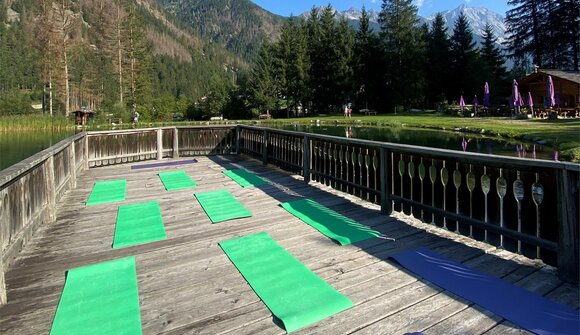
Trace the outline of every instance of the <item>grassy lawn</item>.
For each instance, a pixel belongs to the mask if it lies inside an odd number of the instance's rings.
[[[354,115],[348,120],[342,115],[334,115],[305,118],[285,119],[280,119],[268,121],[261,121],[260,124],[265,125],[272,123],[298,123],[309,124],[318,120],[322,123],[328,123],[348,125],[352,124],[373,126],[404,127],[415,127],[448,130],[458,130],[495,136],[502,138],[508,138],[524,140],[532,142],[545,141],[546,144],[559,148],[564,156],[575,162],[580,162],[580,119],[560,119],[556,120],[538,119],[524,119],[518,120],[505,117],[486,117],[478,118],[458,117],[433,113],[400,113],[395,114],[372,116],[364,116]]]

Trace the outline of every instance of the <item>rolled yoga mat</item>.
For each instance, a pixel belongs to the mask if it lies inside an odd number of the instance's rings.
[[[212,222],[215,223],[238,218],[251,217],[252,213],[239,202],[226,190],[219,190],[217,191],[197,193],[195,195],[204,210]]]
[[[160,207],[158,202],[148,202],[121,206],[118,210],[115,233],[114,237],[113,248],[118,248],[160,240],[166,238],[166,234],[162,218]]]
[[[186,173],[186,172],[182,170],[175,171],[163,172],[158,174],[167,191],[181,190],[185,189],[194,188],[196,184]]]
[[[142,334],[141,327],[139,296],[136,273],[135,257],[129,257],[68,270],[64,289],[52,324],[51,335],[72,334],[93,334],[97,335],[106,334]]]
[[[174,166],[179,165],[196,163],[199,162],[195,159],[190,160],[174,161],[166,162],[152,163],[148,164],[134,165],[131,166],[131,169],[142,169],[159,167]]]
[[[104,181],[96,182],[88,199],[85,206],[89,206],[114,202],[124,201],[126,196],[126,180],[113,180],[111,181]]]
[[[252,288],[275,316],[283,322],[285,329],[289,333],[319,321],[349,308],[353,306],[352,302],[319,277],[284,249],[265,232],[220,242],[221,247]]]
[[[342,245],[345,245],[376,237],[381,236],[381,233],[359,223],[332,210],[310,199],[301,199],[299,200],[283,203],[280,205],[289,212],[316,229],[328,237],[338,242]]]
[[[226,170],[222,172],[235,181],[241,186],[245,188],[248,187],[252,187],[269,184],[267,181],[248,171],[244,169],[235,169],[231,170]]]
[[[498,315],[523,328],[538,334],[580,334],[580,312],[568,307],[549,300],[539,295],[521,288],[499,279],[466,267],[426,248],[420,248],[391,256],[405,268],[433,283]]]

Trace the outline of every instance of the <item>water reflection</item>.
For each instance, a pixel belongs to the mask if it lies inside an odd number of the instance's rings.
[[[277,127],[282,129],[313,133],[386,142],[406,144],[486,154],[525,158],[544,159],[550,160],[555,159],[553,150],[539,144],[511,141],[503,141],[480,135],[438,130],[395,127],[382,127],[327,125],[322,124],[308,125],[293,124]]]
[[[45,149],[74,134],[74,131],[60,131],[41,130],[37,131],[0,132],[0,171],[27,158]]]

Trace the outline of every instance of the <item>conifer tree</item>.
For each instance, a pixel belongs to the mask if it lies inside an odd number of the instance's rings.
[[[276,45],[276,52],[277,64],[280,68],[281,80],[281,94],[287,99],[287,117],[290,117],[290,111],[297,111],[298,106],[303,104],[306,98],[307,90],[309,66],[310,62],[308,58],[307,49],[307,39],[306,32],[301,22],[294,17],[290,17],[284,24],[281,31],[281,36]]]
[[[412,0],[383,0],[379,20],[381,28],[381,38],[384,45],[386,64],[387,93],[392,107],[402,106],[406,108],[423,103],[423,94],[425,83],[423,70],[424,66],[425,44],[418,24],[417,7],[413,5]]]
[[[278,98],[279,86],[276,79],[273,56],[273,47],[266,43],[261,47],[254,66],[249,76],[248,80],[247,89],[251,107],[258,109],[258,113],[268,114],[275,108]]]
[[[133,107],[148,105],[150,103],[152,78],[151,80],[151,64],[150,47],[144,33],[142,18],[138,15],[135,3],[131,3],[127,11],[127,15],[124,24],[124,29],[125,51],[128,65],[125,72],[127,85],[130,95],[127,105]]]
[[[427,36],[427,49],[428,69],[427,73],[428,83],[428,98],[431,103],[437,103],[446,101],[451,95],[447,80],[440,80],[445,77],[449,73],[451,66],[450,60],[451,56],[450,50],[451,46],[448,35],[443,15],[441,13],[437,13]]]
[[[363,6],[361,15],[359,28],[355,35],[355,39],[353,57],[353,80],[355,92],[358,92],[358,103],[365,108],[378,108],[379,100],[381,93],[381,89],[383,86],[383,76],[382,72],[377,70],[383,67],[381,63],[381,52],[379,40],[377,34],[371,30],[369,23],[369,14]]]
[[[466,17],[463,13],[458,17],[455,23],[451,40],[451,67],[453,81],[450,94],[452,99],[459,99],[459,95],[472,96],[478,92],[478,88],[481,81],[478,77],[479,72],[478,67],[478,56],[473,39],[473,34]]]
[[[492,101],[497,101],[500,95],[502,97],[509,85],[506,75],[507,75],[507,70],[505,66],[505,60],[502,52],[497,45],[497,38],[494,34],[492,28],[488,22],[484,27],[482,45],[480,51],[480,58],[482,66],[480,71],[483,81],[488,82],[493,90],[491,91],[492,97]]]
[[[545,57],[545,53],[543,45],[545,24],[546,25],[542,10],[544,3],[551,0],[509,0],[507,4],[515,8],[507,11],[506,15],[507,37],[507,47],[511,54],[511,57],[515,59],[523,59],[528,55],[532,55],[533,63],[540,67],[543,67],[543,61]]]

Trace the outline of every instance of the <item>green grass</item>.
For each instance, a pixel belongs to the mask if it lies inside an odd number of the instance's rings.
[[[18,131],[41,130],[61,130],[74,129],[75,125],[68,119],[61,116],[57,116],[53,117],[41,115],[30,115],[26,116],[4,116],[0,117],[0,131]]]

